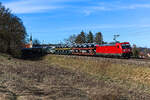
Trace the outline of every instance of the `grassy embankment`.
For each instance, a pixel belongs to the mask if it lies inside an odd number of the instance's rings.
[[[12,57],[6,54],[0,54],[0,100],[91,100],[87,93],[86,92],[76,88],[72,87],[73,85],[73,77],[75,78],[77,77],[76,73],[66,69],[59,67],[55,66],[55,67],[45,64],[42,60],[33,61],[29,60],[24,60],[12,58]],[[79,79],[82,80],[82,77]]]
[[[0,100],[58,100],[150,100],[150,83],[149,79],[150,73],[150,65],[146,65],[142,66],[131,64],[111,61],[111,59],[97,59],[93,58],[75,57],[60,56],[54,55],[49,55],[45,57],[45,60],[36,60],[38,61],[14,59],[10,56],[4,54],[0,54]],[[118,61],[120,60],[115,60]]]
[[[47,56],[46,59],[49,63],[49,64],[54,65],[58,65],[62,67],[68,68],[70,69],[79,71],[84,72],[96,77],[101,80],[103,80],[108,83],[111,84],[117,84],[118,87],[124,88],[128,90],[141,92],[145,92],[149,94],[150,92],[150,65],[142,66],[138,65],[124,64],[120,64],[116,62],[116,63],[111,62],[111,60],[102,60],[89,59],[85,59],[82,57],[69,57],[61,56],[49,55],[51,56]]]

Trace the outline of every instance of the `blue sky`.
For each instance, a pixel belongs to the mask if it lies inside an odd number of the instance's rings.
[[[94,33],[98,32],[102,32],[102,33],[104,37],[104,41],[111,42],[114,34],[119,34],[120,36],[117,40],[123,41],[127,41],[133,44],[144,47],[150,47],[150,0],[1,0],[2,4],[9,8],[14,14],[20,17],[23,21],[29,35],[32,34],[33,38],[37,38],[41,41],[45,40],[43,41],[46,43],[58,43],[66,38],[71,35],[80,33],[83,29],[87,34],[90,30]]]

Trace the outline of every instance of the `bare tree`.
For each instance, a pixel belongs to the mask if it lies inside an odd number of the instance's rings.
[[[71,44],[75,43],[76,37],[76,35],[74,34],[70,36],[68,37],[70,38],[64,39],[64,42],[67,44]]]
[[[139,52],[140,54],[139,50],[135,44],[134,43],[132,50],[133,56],[136,58],[140,57],[139,56]]]

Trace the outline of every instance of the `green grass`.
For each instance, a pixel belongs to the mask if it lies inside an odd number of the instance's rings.
[[[126,64],[113,63],[110,61],[90,59],[85,59],[82,57],[75,57],[59,56],[52,55],[48,56],[44,59],[51,65],[58,65],[62,67],[68,68],[74,70],[81,71],[79,72],[84,72],[96,77],[101,80],[103,80],[111,84],[116,84],[121,87],[130,90],[136,90],[145,92],[150,93],[150,70],[149,65],[145,66],[140,66],[136,65]]]

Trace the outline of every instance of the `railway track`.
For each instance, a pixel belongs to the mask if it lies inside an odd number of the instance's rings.
[[[114,58],[99,57],[91,56],[85,56],[71,55],[60,55],[50,54],[48,55],[53,55],[58,56],[65,57],[69,58],[68,57],[72,58],[85,59],[99,61],[106,61],[114,63],[124,64],[128,64],[132,65],[136,64],[134,65],[144,66],[142,65],[150,67],[150,59],[138,59],[132,58],[128,59]]]

